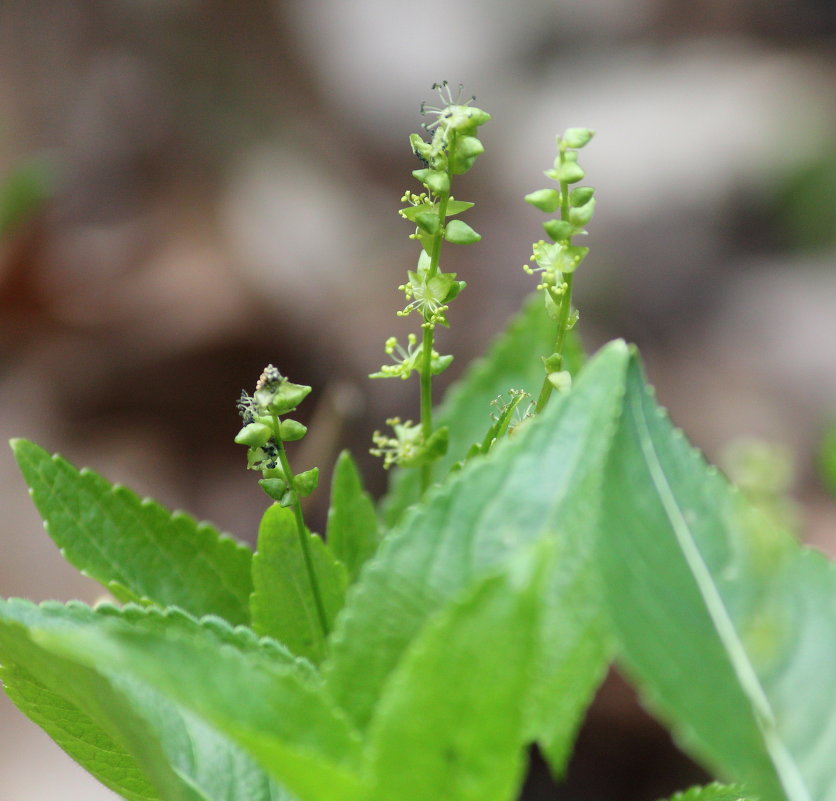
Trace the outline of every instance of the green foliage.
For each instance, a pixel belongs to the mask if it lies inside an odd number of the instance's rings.
[[[105,784],[127,799],[178,799],[251,798],[260,801],[290,801],[254,762],[206,723],[170,702],[158,690],[135,681],[130,674],[102,661],[87,666],[50,646],[50,638],[64,636],[80,643],[93,631],[127,628],[142,639],[177,636],[200,642],[210,649],[233,648],[247,655],[248,661],[284,667],[309,681],[310,669],[296,663],[286,650],[274,643],[259,643],[250,632],[233,630],[221,619],[208,619],[202,625],[183,613],[164,613],[127,606],[123,611],[106,605],[94,611],[80,603],[35,605],[14,600],[0,603],[0,647],[3,657],[3,682],[14,702],[53,735],[58,743]]]
[[[347,582],[346,570],[320,538],[307,532],[303,532],[313,572],[321,589],[319,598],[314,594],[306,569],[306,554],[291,511],[275,504],[266,510],[259,529],[258,546],[252,565],[254,590],[250,603],[253,629],[259,634],[268,635],[284,643],[293,652],[318,664],[325,657],[327,632],[331,629],[336,614],[342,608]],[[324,618],[325,628],[321,625],[321,613]]]
[[[458,462],[464,459],[472,445],[481,442],[491,422],[491,403],[512,388],[535,394],[544,371],[536,355],[548,353],[553,346],[554,326],[542,312],[542,305],[538,298],[532,297],[526,303],[522,312],[511,320],[502,336],[493,343],[484,357],[473,362],[461,380],[452,386],[436,412],[436,420],[450,431],[447,453],[438,461],[437,474],[444,475]],[[413,470],[395,470],[392,474],[389,491],[381,506],[385,522],[391,526],[397,521],[407,507],[418,500],[420,493],[420,480]],[[579,340],[571,335],[567,342],[567,363],[572,372],[577,372],[584,358]],[[532,354],[533,358],[521,359],[519,354]]]
[[[327,542],[332,553],[347,569],[350,580],[355,580],[363,564],[371,557],[377,548],[380,539],[378,519],[371,497],[364,491],[358,470],[349,452],[343,451],[337,460],[332,481],[331,498],[327,524]]]
[[[599,548],[609,610],[620,641],[622,658],[655,709],[673,724],[682,742],[717,771],[747,783],[764,798],[809,801],[836,798],[836,779],[832,757],[836,750],[836,731],[832,724],[832,705],[822,700],[836,688],[836,573],[822,554],[803,548],[749,504],[700,458],[657,408],[634,362],[628,376],[627,394],[606,470]]]
[[[13,451],[51,536],[72,565],[101,582],[125,607],[0,600],[0,679],[14,703],[99,780],[129,801],[511,801],[518,796],[528,746],[536,742],[556,777],[564,773],[584,711],[613,657],[618,659],[645,699],[688,751],[721,778],[741,784],[691,788],[669,801],[835,801],[836,571],[822,555],[797,545],[773,501],[784,489],[763,451],[745,459],[739,491],[706,465],[655,404],[634,350],[616,340],[586,363],[576,333],[571,281],[588,250],[571,243],[595,211],[593,189],[583,186],[577,151],[593,137],[589,129],[569,128],[558,140],[558,154],[548,175],[559,186],[529,193],[528,203],[553,217],[543,225],[550,238],[532,246],[542,293],[433,410],[431,379],[453,359],[435,352],[432,335],[465,283],[440,268],[441,244],[476,242],[476,231],[454,217],[474,205],[451,197],[452,179],[468,170],[484,149],[475,134],[490,117],[443,86],[427,140],[415,133],[409,143],[424,167],[412,173],[426,191],[406,194],[401,214],[412,226],[421,251],[403,289],[408,303],[402,314],[419,313],[422,334],[385,343],[393,362],[373,377],[419,378],[421,421],[390,420],[392,435],[375,434],[376,450],[395,471],[379,517],[347,452],[334,467],[326,543],[306,527],[299,499],[316,490],[320,470],[293,471],[286,445],[304,437],[308,429],[288,416],[311,391],[269,366],[237,403],[243,425],[236,438],[272,503],[261,520],[256,554],[210,527],[139,497],[20,439]]]
[[[78,470],[57,455],[51,456],[38,446],[24,440],[13,440],[12,449],[48,532],[67,560],[81,572],[104,585],[117,599],[178,606],[195,615],[216,614],[235,624],[249,621],[249,596],[252,590],[250,571],[251,551],[243,545],[219,533],[207,523],[199,524],[182,512],[170,513],[153,501],[143,500],[126,488],[112,485],[90,470]]]
[[[512,796],[524,767],[525,718],[520,699],[527,695],[537,646],[539,617],[538,602],[549,554],[540,548],[500,575],[488,577],[443,610],[416,637],[387,685],[369,732],[369,760],[372,779],[371,798],[381,801],[397,798],[454,798],[460,801],[492,801]],[[492,644],[491,653],[485,653],[485,642]]]

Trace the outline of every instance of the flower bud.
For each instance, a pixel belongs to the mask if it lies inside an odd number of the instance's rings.
[[[555,212],[559,208],[560,202],[560,195],[558,191],[553,189],[542,189],[528,194],[524,198],[526,202],[544,212],[549,213]]]
[[[420,169],[412,172],[412,175],[420,182],[437,195],[445,195],[449,193],[450,189],[450,185],[449,178],[445,172],[428,169]]]
[[[295,476],[293,480],[293,486],[300,497],[305,497],[311,494],[316,488],[318,484],[319,472],[319,468],[315,467]]]
[[[260,447],[267,443],[269,439],[273,436],[273,431],[271,427],[258,422],[253,422],[243,427],[236,436],[234,441],[238,444],[246,445],[250,447]]]
[[[569,210],[569,221],[575,225],[582,227],[590,221],[594,213],[596,202],[594,197],[585,204],[579,207],[574,207]]]
[[[557,219],[552,219],[543,223],[543,227],[550,238],[556,242],[569,240],[574,234],[576,230],[574,226],[568,221]]]
[[[267,478],[259,480],[258,482],[261,487],[269,497],[276,501],[282,502],[281,501],[287,490],[286,482],[280,478]]]
[[[280,438],[284,441],[296,441],[304,437],[307,431],[307,427],[295,420],[291,419],[285,419],[280,423],[279,432]]]
[[[267,407],[272,414],[281,415],[288,413],[294,410],[311,391],[311,387],[306,385],[299,385],[289,381],[285,380],[280,385],[272,394],[272,398]],[[264,392],[268,390],[261,390],[258,392]]]
[[[474,158],[480,155],[484,152],[484,146],[480,140],[474,136],[459,136],[455,142],[455,147],[456,155],[462,158]]]
[[[593,187],[575,187],[569,194],[569,202],[572,207],[580,207],[586,205],[592,198],[595,191]]]
[[[563,135],[562,141],[565,146],[573,148],[582,148],[591,140],[596,131],[585,128],[568,128]]]
[[[425,212],[421,212],[415,215],[415,222],[417,226],[427,233],[432,235],[438,231],[439,223],[438,216],[431,212],[427,211]]]
[[[563,183],[575,183],[581,180],[585,177],[585,171],[574,161],[570,160],[566,160],[556,168],[555,172],[557,179]]]

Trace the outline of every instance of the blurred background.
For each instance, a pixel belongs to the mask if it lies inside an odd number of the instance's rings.
[[[272,0],[0,0],[0,434],[28,437],[70,459],[251,541],[266,500],[232,440],[240,424],[233,404],[269,361],[315,390],[303,411],[316,425],[294,463],[327,469],[342,446],[359,455],[369,487],[380,494],[386,478],[366,454],[371,433],[388,415],[416,415],[417,391],[403,382],[367,382],[384,358],[383,340],[411,329],[393,315],[403,300],[397,289],[417,253],[396,210],[416,163],[406,143],[434,81],[462,82],[494,119],[479,132],[487,151],[457,186],[456,196],[479,201],[467,219],[484,237],[480,246],[450,249],[445,265],[468,281],[441,345],[457,354],[450,379],[498,332],[534,284],[521,270],[543,217],[520,198],[545,184],[542,173],[554,159],[554,135],[572,125],[598,130],[580,159],[599,198],[586,260],[576,282],[581,334],[590,350],[616,335],[639,343],[661,400],[695,443],[756,491],[792,496],[780,506],[809,543],[836,554],[836,512],[817,465],[820,444],[836,417],[836,13],[832,0],[423,0]],[[535,754],[524,798],[534,800],[651,801],[702,777],[647,717],[619,677],[610,677],[592,711],[564,786],[551,785]],[[0,596],[95,600],[101,591],[67,566],[45,535],[9,453],[0,452]],[[105,801],[113,798],[1,698],[0,703],[0,801]],[[322,490],[312,518],[323,525]]]

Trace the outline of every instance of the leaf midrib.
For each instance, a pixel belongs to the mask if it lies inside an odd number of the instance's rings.
[[[654,444],[640,393],[631,393],[629,409],[637,428],[640,447],[653,484],[680,549],[695,581],[710,618],[727,654],[742,689],[752,706],[755,720],[784,790],[791,801],[813,801],[812,796],[793,758],[778,734],[774,711],[733,623],[731,616],[696,543],[694,535],[667,480]]]

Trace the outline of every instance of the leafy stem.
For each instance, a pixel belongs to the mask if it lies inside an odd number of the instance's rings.
[[[307,576],[316,607],[318,619],[324,636],[328,635],[329,629],[320,587],[314,568],[308,540],[309,535],[304,519],[298,494],[294,492],[290,507],[293,512],[296,524],[299,544],[305,564]],[[284,442],[279,433],[277,433],[274,438],[278,451],[278,457],[287,487],[294,487],[294,476],[288,459]],[[280,432],[280,424],[278,416],[274,414],[272,418],[276,432]]]
[[[433,433],[432,406],[433,406],[432,391],[434,331],[435,327],[431,313],[425,309],[422,338],[422,354],[420,364],[420,411],[421,429],[424,442],[428,442]],[[449,191],[439,196],[438,209],[438,231],[434,234],[429,265],[427,269],[427,280],[431,280],[437,275],[443,236],[444,227],[450,195]],[[422,465],[421,474],[422,493],[426,491],[432,483],[432,461]],[[452,187],[452,168],[448,161],[446,172],[449,183]],[[450,135],[451,149],[455,144],[455,130]]]
[[[572,299],[573,274],[569,273],[564,276],[564,282],[562,288],[560,308],[553,356],[549,366],[554,368],[549,373],[562,371],[564,352],[567,334],[570,327],[569,323]],[[545,407],[555,387],[548,373],[544,378],[535,408],[535,413],[540,413]]]
[[[420,347],[416,334],[410,334],[405,348],[393,336],[386,340],[385,351],[396,363],[382,366],[371,378],[398,377],[405,380],[418,371],[420,388],[420,419],[418,425],[395,417],[386,423],[393,428],[394,436],[375,431],[371,453],[384,458],[384,466],[420,467],[422,493],[432,484],[433,462],[443,456],[447,448],[447,428],[434,429],[432,409],[432,378],[449,366],[453,356],[438,354],[434,349],[434,332],[437,325],[448,325],[446,314],[450,303],[466,285],[451,272],[445,273],[439,264],[443,239],[455,245],[479,242],[481,236],[462,220],[446,220],[469,209],[474,204],[454,199],[451,194],[452,176],[466,173],[484,149],[476,134],[479,126],[490,120],[490,115],[471,105],[475,97],[461,103],[461,87],[455,97],[446,82],[434,85],[444,104],[439,107],[422,105],[422,111],[437,118],[422,127],[433,135],[429,141],[415,132],[409,139],[412,151],[425,166],[411,173],[425,188],[420,194],[408,191],[401,198],[408,205],[398,213],[415,226],[410,238],[420,242],[421,250],[415,269],[408,271],[408,280],[400,287],[408,303],[397,315],[420,314],[422,332]]]
[[[573,235],[586,233],[583,227],[592,217],[595,209],[594,190],[590,187],[578,187],[570,191],[570,185],[583,179],[585,174],[577,161],[577,150],[585,146],[595,133],[583,128],[571,128],[557,138],[558,153],[553,168],[544,174],[558,183],[558,189],[543,189],[530,193],[524,200],[546,213],[559,211],[560,217],[548,220],[543,225],[552,243],[541,240],[533,244],[532,258],[537,264],[536,269],[525,265],[524,270],[531,274],[540,273],[540,282],[537,288],[543,291],[547,313],[557,322],[553,354],[543,358],[545,374],[534,412],[540,413],[545,407],[554,389],[563,390],[571,386],[571,376],[564,369],[564,356],[567,334],[577,321],[578,314],[572,310],[573,274],[588,252],[588,248],[572,245]]]

